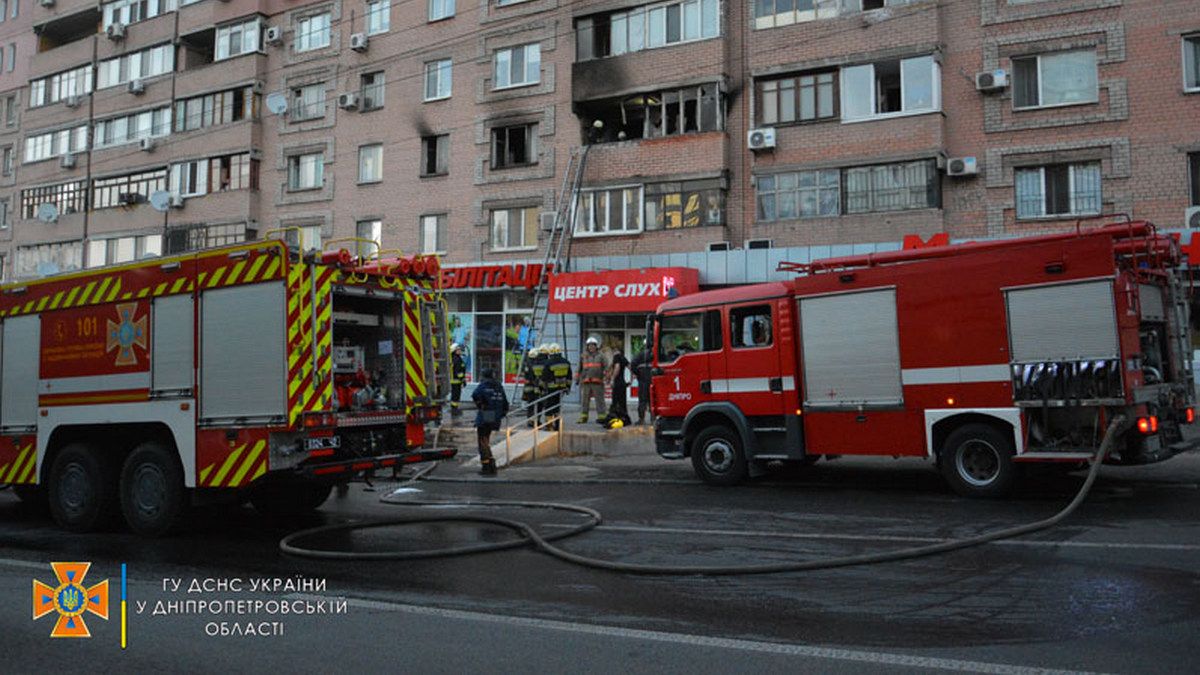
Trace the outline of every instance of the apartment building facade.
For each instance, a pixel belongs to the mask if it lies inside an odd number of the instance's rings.
[[[509,371],[528,338],[530,266],[542,262],[545,214],[557,212],[569,159],[589,145],[571,244],[573,270],[628,274],[629,281],[696,276],[700,288],[768,280],[777,262],[898,248],[908,235],[977,239],[1056,230],[1101,213],[1124,213],[1182,230],[1200,202],[1200,17],[1192,0],[335,0],[316,2],[268,0],[9,0],[10,23],[0,23],[0,104],[15,94],[16,108],[0,106],[0,148],[11,147],[11,167],[0,178],[6,280],[18,279],[257,237],[286,236],[311,247],[340,238],[364,255],[382,249],[441,254],[460,285],[451,296],[458,337],[469,345],[473,374],[488,366]],[[602,336],[608,349],[637,350],[646,308],[626,302],[555,318],[550,336],[573,347],[585,334]]]

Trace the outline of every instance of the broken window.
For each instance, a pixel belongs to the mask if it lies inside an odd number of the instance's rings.
[[[723,130],[724,121],[719,84],[712,83],[692,87],[640,94],[621,99],[592,102],[582,105],[581,116],[585,124],[584,131],[589,143],[597,143],[660,137],[680,134]],[[598,128],[596,122],[602,123]]]
[[[494,128],[492,132],[492,169],[498,169],[535,164],[537,155],[535,145],[537,124],[523,124],[511,126]]]
[[[581,61],[611,56],[684,42],[718,37],[720,31],[719,0],[675,0],[673,1],[580,18],[576,22],[577,61]]]

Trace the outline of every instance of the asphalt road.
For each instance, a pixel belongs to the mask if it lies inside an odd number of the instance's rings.
[[[37,673],[72,662],[94,668],[168,669],[183,672],[263,670],[461,672],[1032,672],[1038,669],[1120,672],[1198,672],[1195,644],[1200,628],[1200,457],[1193,453],[1149,468],[1105,468],[1093,494],[1076,515],[1052,531],[932,558],[855,568],[749,577],[635,577],[572,566],[525,549],[467,557],[400,562],[324,562],[284,557],[276,548],[280,536],[304,526],[394,516],[412,508],[381,503],[388,486],[369,493],[357,485],[304,521],[269,521],[248,508],[199,510],[186,533],[167,540],[142,540],[120,531],[81,536],[58,532],[48,518],[0,491],[0,671]],[[661,564],[728,564],[815,558],[909,546],[1040,519],[1064,506],[1082,482],[1081,475],[1032,477],[1013,500],[966,501],[949,494],[931,468],[912,461],[842,460],[725,490],[696,483],[687,465],[650,458],[559,460],[506,470],[499,481],[476,480],[463,466],[445,465],[404,494],[424,499],[549,500],[590,506],[606,516],[603,526],[562,544],[574,552],[608,559]],[[112,611],[107,622],[86,614],[91,640],[50,640],[54,615],[31,621],[31,579],[54,585],[49,561],[92,561],[85,586],[109,578]],[[372,531],[313,543],[362,550],[417,549],[507,538],[503,530],[467,525],[423,525]],[[188,601],[263,601],[252,614],[179,613]],[[496,513],[537,522],[547,533],[561,530],[574,516],[492,508]],[[120,650],[120,563],[128,564],[128,650]],[[344,600],[341,614],[278,614],[260,611],[273,600],[293,607],[334,609]],[[240,587],[187,593],[193,580],[239,580]],[[221,622],[229,632],[234,624],[283,633],[269,636],[221,636]],[[298,577],[323,581],[323,588],[273,587]],[[266,593],[249,585],[270,582]]]

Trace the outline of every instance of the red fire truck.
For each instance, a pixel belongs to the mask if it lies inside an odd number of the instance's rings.
[[[75,532],[93,529],[120,512],[133,531],[154,536],[171,530],[188,504],[246,497],[265,512],[295,512],[319,507],[335,484],[361,471],[453,456],[454,450],[425,450],[425,424],[438,419],[440,400],[448,389],[448,349],[437,259],[421,258],[362,261],[344,250],[303,254],[278,240],[265,240],[8,285],[0,288],[0,483],[10,484],[23,499],[45,499],[58,524]]]
[[[794,280],[698,293],[664,302],[651,320],[656,358],[652,387],[657,451],[666,458],[690,457],[698,475],[711,484],[732,484],[763,471],[767,461],[813,462],[823,456],[857,455],[920,456],[934,459],[952,488],[967,496],[998,496],[1012,487],[1020,462],[1063,462],[1077,465],[1091,457],[1108,423],[1118,411],[1135,421],[1109,460],[1126,465],[1159,461],[1189,447],[1181,428],[1194,420],[1188,284],[1184,283],[1178,244],[1142,221],[1048,236],[955,245],[779,266],[799,274]]]

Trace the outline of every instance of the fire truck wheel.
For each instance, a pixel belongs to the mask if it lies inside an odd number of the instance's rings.
[[[82,532],[92,531],[112,521],[118,510],[117,482],[115,461],[105,461],[96,448],[83,443],[72,443],[63,448],[57,455],[51,467],[48,484],[48,500],[51,513],[55,521],[62,527],[71,531]]]
[[[250,500],[256,510],[265,515],[273,517],[293,517],[307,514],[317,509],[328,499],[333,487],[332,483],[314,483],[303,481],[275,480],[255,487],[250,496]]]
[[[744,480],[747,474],[747,464],[741,448],[741,443],[735,431],[724,425],[714,425],[704,429],[696,436],[691,448],[691,457],[694,469],[700,478],[709,484],[723,486],[734,485]]]
[[[1017,471],[1012,459],[1013,455],[1012,440],[993,427],[985,424],[967,424],[952,432],[946,439],[941,452],[940,464],[943,475],[954,491],[961,495],[969,497],[998,497],[1007,494],[1013,486]]]
[[[127,457],[123,466],[120,485],[121,506],[126,523],[134,533],[145,536],[160,536],[170,533],[180,521],[186,506],[186,495],[181,467],[175,454],[157,442],[146,442],[135,448]]]

